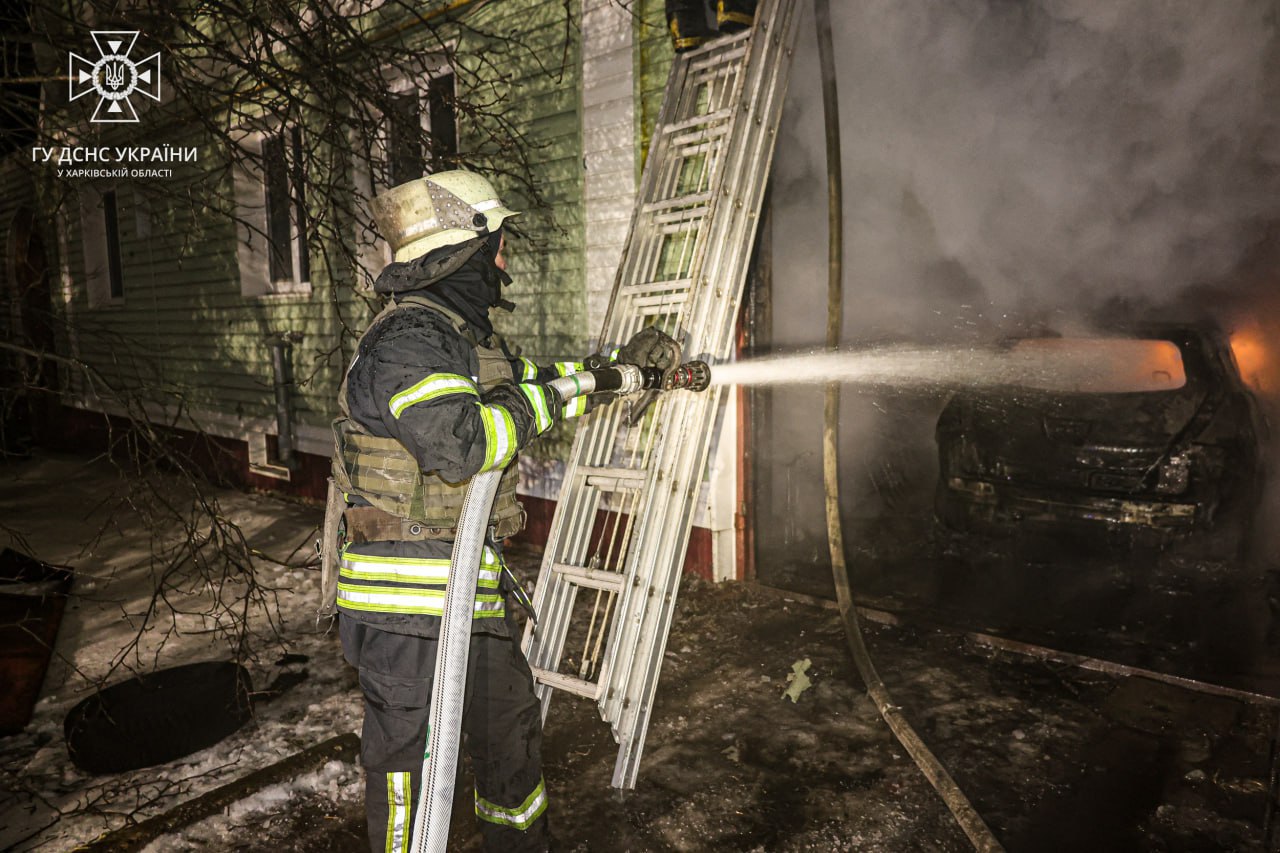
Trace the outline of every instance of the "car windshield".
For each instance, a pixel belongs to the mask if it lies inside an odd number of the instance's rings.
[[[1042,377],[1045,383],[1039,387],[1050,390],[1108,394],[1170,391],[1182,388],[1187,380],[1181,351],[1173,341],[1160,339],[1052,337],[1019,339],[1011,346],[1011,355],[1031,368],[1032,375]]]

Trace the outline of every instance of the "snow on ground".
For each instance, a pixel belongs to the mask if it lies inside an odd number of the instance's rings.
[[[335,632],[316,625],[319,572],[306,566],[323,512],[314,506],[232,491],[215,490],[224,513],[241,527],[252,546],[290,566],[258,563],[264,578],[281,589],[278,596],[280,637],[275,641],[265,612],[254,613],[252,624],[258,655],[249,665],[255,691],[264,690],[282,671],[307,670],[304,681],[271,701],[255,701],[255,717],[239,731],[214,746],[168,764],[111,776],[89,776],[70,763],[61,730],[66,712],[89,694],[133,635],[150,596],[152,542],[171,542],[177,530],[144,529],[136,518],[123,513],[109,518],[99,500],[120,488],[113,466],[53,455],[8,466],[0,494],[0,519],[26,543],[4,542],[47,562],[76,568],[77,578],[58,636],[54,657],[32,720],[23,734],[0,740],[0,849],[66,851],[129,823],[143,820],[334,736],[359,730],[362,709],[353,671],[344,663]],[[286,785],[272,786],[240,802],[226,814],[190,829],[190,846],[219,846],[214,839],[252,824],[252,814],[303,792],[340,800],[361,797],[358,766],[333,762]],[[224,643],[201,630],[209,626],[198,616],[178,617],[179,633],[160,643],[160,628],[146,633],[138,651],[107,679],[111,684],[139,672],[203,660],[228,660],[231,656]],[[306,657],[305,663],[275,664],[285,652]],[[184,849],[188,845],[171,838],[154,850]]]
[[[739,851],[968,850],[968,841],[868,701],[849,660],[837,613],[752,584],[708,584],[691,577],[683,582],[648,731],[642,776],[635,790],[620,794],[609,787],[618,749],[592,702],[564,696],[553,701],[543,751],[553,833],[574,853],[622,850]],[[1273,708],[1139,678],[1120,678],[973,646],[961,633],[925,627],[867,625],[867,644],[895,699],[1009,850],[1263,850],[1271,800]],[[89,777],[70,765],[62,739],[62,718],[130,635],[149,583],[143,559],[153,534],[123,515],[83,554],[103,518],[82,508],[114,488],[111,470],[62,456],[11,466],[0,493],[0,521],[27,536],[37,557],[78,567],[79,582],[58,639],[58,655],[32,723],[23,734],[0,742],[0,849],[66,851],[133,820],[145,819],[360,725],[361,709],[355,673],[342,661],[335,632],[317,633],[314,618],[316,574],[300,564],[321,517],[317,508],[252,495],[219,493],[228,514],[241,524],[255,546],[280,558],[294,553],[291,567],[263,569],[280,586],[282,644],[263,643],[267,624],[257,624],[260,653],[252,667],[255,689],[262,690],[281,674],[307,668],[308,678],[279,697],[257,703],[254,721],[220,744],[170,764],[118,776]],[[149,851],[234,850],[250,853],[349,853],[365,849],[360,768],[334,760],[244,796],[217,815],[177,829],[151,844]],[[940,606],[1001,584],[1032,593],[1010,601],[1021,612],[1051,589],[1029,564],[1001,573],[977,564],[948,582],[920,583],[946,593],[933,610],[960,617]],[[1147,645],[1121,644],[1101,631],[1079,597],[1039,608],[1075,619],[1051,622],[1055,643],[1080,636],[1123,655]],[[888,546],[878,545],[876,570],[909,592],[911,572],[962,570],[938,544],[925,543],[897,565]],[[159,666],[228,656],[204,635],[187,632],[160,649]],[[480,848],[468,796],[455,801],[450,850]],[[783,697],[787,674],[806,659],[811,686],[795,703]],[[1115,592],[1129,606],[1140,599],[1169,610],[1169,596],[1158,586]],[[1114,574],[1073,560],[1079,580],[1110,591]],[[517,574],[532,575],[538,554],[514,548],[507,554]],[[1194,624],[1177,635],[1192,644],[1212,641],[1216,631]],[[156,642],[149,635],[137,665],[153,665]],[[1275,642],[1254,649],[1263,662],[1276,660]],[[307,661],[274,665],[285,650]]]

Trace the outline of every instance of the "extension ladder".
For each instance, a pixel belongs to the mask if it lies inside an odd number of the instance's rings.
[[[534,601],[537,622],[528,624],[522,644],[531,666],[545,721],[553,689],[594,699],[620,747],[612,781],[614,788],[634,788],[692,525],[693,514],[714,433],[720,388],[700,393],[678,391],[660,395],[644,408],[634,399],[602,408],[580,419],[539,574]],[[796,23],[796,0],[762,0],[753,28],[675,57],[638,192],[637,202],[599,343],[619,345],[644,326],[656,325],[681,343],[685,360],[698,357],[713,365],[728,359],[790,69]],[[564,657],[566,642],[582,653]]]

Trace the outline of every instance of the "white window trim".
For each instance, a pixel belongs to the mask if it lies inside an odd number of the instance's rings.
[[[295,204],[289,203],[291,229],[290,238],[292,279],[271,280],[265,175],[261,166],[262,144],[267,136],[281,133],[287,126],[276,123],[268,127],[239,129],[236,142],[247,154],[234,168],[234,182],[237,218],[237,255],[241,295],[246,298],[265,299],[282,296],[309,296],[312,292],[312,281],[300,279],[300,253],[306,248],[301,245]]]
[[[88,306],[93,309],[124,306],[125,302],[123,291],[124,268],[122,222],[120,214],[120,190],[115,184],[90,186],[82,189],[79,194],[81,237],[86,291]],[[118,250],[121,254],[122,293],[119,297],[111,294],[108,249],[104,210],[102,202],[104,194],[114,191],[116,195]]]

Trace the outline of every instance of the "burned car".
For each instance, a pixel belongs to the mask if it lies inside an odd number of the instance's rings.
[[[1167,546],[1176,542],[1205,556],[1225,559],[1238,555],[1245,545],[1262,483],[1261,441],[1266,429],[1257,401],[1243,381],[1227,337],[1215,329],[1187,325],[1131,329],[1126,332],[1127,343],[1145,346],[1146,357],[1135,361],[1130,355],[1120,367],[1142,373],[1155,384],[1090,388],[1069,391],[965,392],[955,394],[942,411],[935,430],[940,464],[935,508],[938,518],[952,529],[999,533],[1029,526],[1058,531],[1094,531],[1120,535],[1128,542]],[[1009,344],[1016,347],[1088,348],[1090,339],[1024,338]]]

